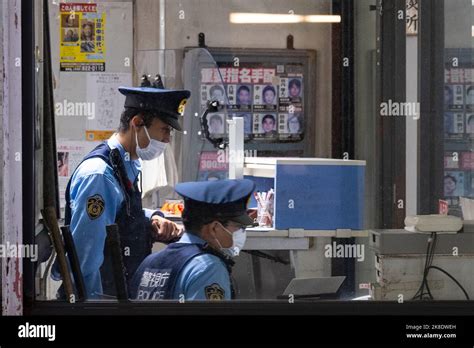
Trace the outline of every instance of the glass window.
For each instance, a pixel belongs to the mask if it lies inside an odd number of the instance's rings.
[[[48,22],[37,21],[36,26],[50,41],[37,40],[42,57],[37,62],[38,123],[52,133],[37,130],[41,145],[36,155],[37,189],[36,214],[39,219],[47,197],[58,195],[59,224],[43,216],[46,227],[62,226],[67,255],[46,254],[35,275],[36,300],[76,302],[83,299],[114,302],[120,299],[176,301],[203,300],[255,301],[366,301],[461,300],[474,297],[474,284],[468,271],[473,264],[474,233],[469,230],[474,186],[471,138],[474,133],[474,108],[472,4],[469,0],[444,2],[444,6],[424,5],[415,0],[394,2],[394,6],[384,6],[381,1],[313,0],[309,1],[245,0],[218,3],[208,0],[65,3],[56,0],[48,2]],[[256,190],[240,197],[246,202],[231,207],[233,191],[217,190],[216,182],[241,177],[254,182]],[[245,228],[235,214],[248,200],[247,212],[257,226]],[[175,191],[176,184],[186,182],[204,182],[189,193]],[[409,216],[435,214],[447,212],[454,220],[437,216],[417,220]],[[46,153],[46,142],[56,145],[54,155]],[[51,95],[54,105],[43,104],[43,95]],[[46,228],[38,223],[37,234],[46,237]],[[190,199],[206,201],[208,205],[193,205]],[[60,284],[67,273],[71,279]],[[465,233],[454,233],[463,226]]]

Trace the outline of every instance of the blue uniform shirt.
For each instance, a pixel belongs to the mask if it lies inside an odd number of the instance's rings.
[[[124,195],[118,181],[114,175],[113,168],[99,158],[90,158],[80,164],[71,178],[70,193],[70,201],[65,204],[71,204],[71,218],[70,227],[81,266],[88,298],[97,298],[102,292],[100,270],[104,257],[103,253],[106,236],[106,226],[114,223],[117,215],[124,200]],[[128,178],[131,182],[135,181],[141,169],[141,160],[128,160],[125,156],[125,150],[114,134],[107,142],[111,149],[118,148],[123,160],[127,173]],[[87,201],[92,198],[103,201],[103,209],[98,216],[90,216],[87,209]],[[150,209],[143,209],[146,217],[150,218],[155,211]]]
[[[209,296],[206,293],[213,287],[217,287],[224,291],[224,300],[231,300],[231,289],[229,273],[223,261],[217,256],[210,254],[201,254],[191,259],[177,277],[173,298],[178,300],[182,294],[186,300],[208,300]],[[184,233],[177,243],[188,243],[205,244],[206,242],[196,235],[189,233]]]

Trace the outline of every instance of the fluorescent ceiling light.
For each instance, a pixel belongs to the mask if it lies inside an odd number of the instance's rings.
[[[305,16],[305,22],[316,23],[340,23],[341,21],[341,16],[339,15],[307,15],[309,16]]]
[[[338,15],[307,15],[285,14],[256,13],[231,13],[229,18],[231,23],[240,24],[270,24],[293,23],[302,23],[306,22],[311,23],[340,23],[342,18]]]
[[[304,21],[304,17],[300,15],[282,14],[276,14],[254,13],[230,13],[230,22],[233,23],[243,24],[248,23],[300,23]]]

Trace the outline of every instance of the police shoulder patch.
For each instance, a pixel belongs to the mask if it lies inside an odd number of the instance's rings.
[[[224,300],[225,291],[219,284],[215,283],[212,283],[214,284],[205,287],[205,294],[207,299],[210,300]]]
[[[86,207],[89,218],[93,220],[96,219],[101,216],[105,208],[105,202],[101,195],[97,194],[93,196],[92,196],[87,199],[87,207]]]

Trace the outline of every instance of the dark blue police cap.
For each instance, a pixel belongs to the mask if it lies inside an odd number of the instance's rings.
[[[151,113],[175,129],[181,131],[182,129],[179,123],[179,116],[184,114],[185,107],[187,100],[190,96],[190,91],[186,90],[174,90],[149,87],[119,87],[119,92],[126,96],[124,108],[135,108],[139,110]]]
[[[240,179],[238,180],[224,180],[193,182],[189,182],[177,184],[175,188],[176,192],[181,195],[184,199],[185,210],[189,216],[194,216],[203,219],[215,218],[217,219],[234,221],[243,225],[249,226],[254,224],[253,219],[248,216],[247,211],[247,204],[251,195],[255,188],[255,183],[247,179]]]

